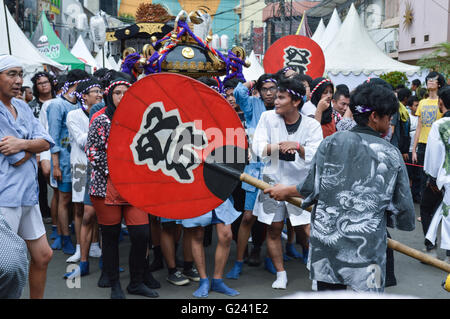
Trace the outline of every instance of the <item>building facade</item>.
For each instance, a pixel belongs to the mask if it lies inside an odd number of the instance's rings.
[[[435,49],[437,45],[443,42],[450,42],[450,0],[400,0],[399,7],[399,44],[398,57],[401,62],[414,63],[423,56],[430,53]]]

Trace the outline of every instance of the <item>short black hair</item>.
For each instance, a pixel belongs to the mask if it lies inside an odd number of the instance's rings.
[[[62,75],[57,76],[55,80],[56,83],[54,87],[55,87],[55,92],[57,92],[62,89],[65,84],[65,83],[67,80],[67,76],[66,74],[62,74]]]
[[[86,71],[78,69],[74,69],[70,71],[69,71],[67,75],[67,82],[73,82],[82,80],[90,77],[88,73]]]
[[[418,97],[416,96],[410,96],[407,101],[406,106],[412,107],[411,106],[415,103],[413,102],[418,102],[420,101]]]
[[[349,96],[350,92],[349,87],[347,85],[343,84],[340,84],[336,85],[336,93],[337,91],[346,92]]]
[[[279,80],[278,88],[279,92],[288,92],[291,97],[292,101],[300,101],[300,105],[299,103],[298,108],[299,110],[303,106],[304,100],[303,102],[303,97],[306,93],[306,90],[304,86],[301,82],[291,78],[287,79],[284,79],[280,81]],[[292,93],[293,90],[295,94]]]
[[[229,79],[223,83],[224,89],[226,90],[230,89],[234,89],[239,83],[243,83],[244,81],[240,79],[236,78],[233,78]]]
[[[203,76],[196,79],[199,81],[210,87],[213,86],[219,87],[218,86],[218,82],[211,77]]]
[[[333,100],[338,101],[342,95],[343,96],[346,98],[350,98],[350,93],[344,89],[340,88],[336,88],[336,90],[333,96]]]
[[[399,108],[399,102],[393,91],[382,85],[370,83],[363,83],[357,87],[351,96],[350,101],[350,108],[356,123],[362,126],[367,126],[372,111],[377,113],[379,117],[387,115],[391,116],[397,112]],[[363,106],[372,110],[369,112],[359,113],[355,110],[357,106]]]
[[[412,81],[412,85],[415,85],[417,87],[421,86],[421,81],[419,79],[415,79]]]
[[[275,74],[266,73],[262,75],[258,78],[258,79],[256,83],[255,88],[260,92],[265,81],[269,79],[273,79],[278,82],[279,79],[278,78]],[[277,83],[274,84],[277,85]]]
[[[303,82],[305,82],[306,81],[312,90],[311,85],[313,81],[312,77],[306,74],[295,74],[293,78],[298,81]]]
[[[438,90],[446,85],[444,76],[440,73],[435,71],[432,71],[426,76],[425,81],[426,83],[429,79],[436,78],[437,76],[438,82]]]
[[[21,92],[24,93],[25,92],[27,88],[31,88],[28,86],[22,86],[21,88]]]
[[[444,86],[443,88],[439,90],[438,95],[439,97],[443,102],[446,109],[450,109],[450,86]]]
[[[404,100],[409,98],[412,94],[412,93],[409,89],[405,88],[402,88],[398,90],[397,95],[400,102],[404,101]]]

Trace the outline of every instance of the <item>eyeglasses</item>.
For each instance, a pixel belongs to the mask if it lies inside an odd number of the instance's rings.
[[[99,89],[95,89],[97,90],[91,90],[90,89],[89,94],[91,93],[96,94],[102,94],[103,92]]]
[[[270,91],[270,93],[274,93],[278,91],[278,88],[274,86],[267,88],[261,88],[261,93],[266,93]]]

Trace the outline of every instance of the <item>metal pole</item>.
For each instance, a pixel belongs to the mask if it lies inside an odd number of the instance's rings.
[[[9,28],[8,24],[7,11],[6,5],[4,2],[4,9],[5,19],[7,35],[8,44],[9,54],[12,55],[12,53],[10,41]]]

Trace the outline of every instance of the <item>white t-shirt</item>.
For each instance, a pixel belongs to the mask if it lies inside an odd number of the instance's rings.
[[[300,111],[301,114],[306,116],[313,117],[315,116],[316,108],[316,107],[311,101],[307,101],[303,106]]]

